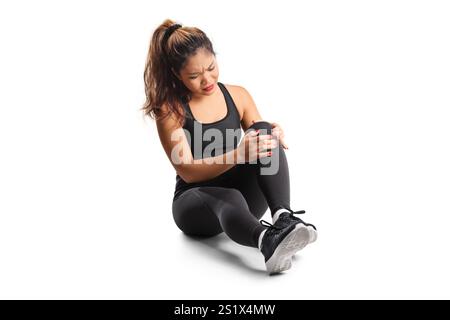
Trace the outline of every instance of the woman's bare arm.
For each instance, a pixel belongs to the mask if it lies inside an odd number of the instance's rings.
[[[241,122],[241,126],[245,132],[254,122],[262,121],[263,120],[252,97],[248,91],[244,87],[236,86],[239,95],[238,100],[241,106],[242,104],[243,116]]]
[[[197,182],[211,179],[225,172],[235,166],[237,161],[237,150],[235,149],[226,153],[213,157],[198,159],[194,159],[185,134],[183,128],[177,126],[176,122],[170,114],[164,119],[156,121],[158,133],[163,147],[169,159],[179,176],[185,181],[189,183]]]

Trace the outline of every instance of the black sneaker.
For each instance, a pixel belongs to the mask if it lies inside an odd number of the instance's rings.
[[[306,210],[294,211],[288,208],[284,208],[290,212],[282,212],[279,216],[277,220],[275,221],[274,226],[281,228],[284,228],[289,226],[298,224],[300,223],[307,227],[309,231],[310,235],[310,239],[309,243],[316,241],[317,237],[317,229],[313,224],[307,223],[301,219],[297,217],[293,216],[296,214],[304,214]]]
[[[263,226],[268,226],[261,240],[261,247],[260,249],[265,258],[266,268],[269,274],[278,273],[287,270],[291,267],[291,259],[294,254],[306,246],[309,242],[310,233],[306,226],[302,224],[293,224],[286,227],[281,227],[273,225],[262,219],[260,222]],[[263,224],[264,221],[267,224]]]

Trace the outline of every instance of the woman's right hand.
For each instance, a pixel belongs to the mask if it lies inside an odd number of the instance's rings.
[[[259,130],[252,129],[245,134],[236,150],[237,150],[237,163],[256,163],[256,159],[266,157],[271,155],[271,149],[276,148],[278,144],[276,137],[269,134],[267,135],[259,135]]]

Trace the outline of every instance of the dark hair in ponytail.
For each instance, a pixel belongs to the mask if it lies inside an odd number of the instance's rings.
[[[190,56],[195,54],[199,48],[203,48],[215,55],[212,43],[203,31],[195,27],[186,27],[174,26],[175,22],[167,18],[161,25],[157,27],[152,36],[145,65],[144,77],[146,100],[141,110],[147,115],[154,119],[163,118],[172,113],[182,127],[184,119],[184,110],[181,104],[191,99],[191,93],[175,75],[174,72],[178,75]],[[163,104],[167,106],[167,112],[163,114],[162,109]],[[164,35],[169,28],[172,33]]]

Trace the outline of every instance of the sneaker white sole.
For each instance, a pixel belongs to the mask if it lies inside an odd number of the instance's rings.
[[[311,226],[307,226],[307,230],[308,228],[310,238],[309,243],[312,243],[316,241],[317,239],[317,231],[312,227]]]
[[[308,227],[301,223],[298,223],[295,227],[279,244],[270,258],[266,263],[266,268],[268,273],[271,274],[279,273],[286,270],[290,269],[292,262],[291,260],[293,255],[298,251],[304,248],[307,244],[312,242],[316,240],[316,234],[315,238],[310,240],[310,238],[313,233],[311,233]]]

